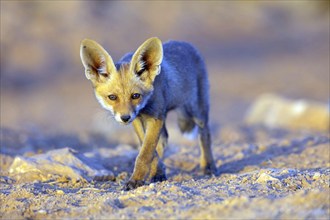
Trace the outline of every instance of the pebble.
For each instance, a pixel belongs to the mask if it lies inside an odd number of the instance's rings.
[[[47,214],[47,211],[43,209],[42,209],[37,212],[40,214]]]
[[[56,194],[61,195],[65,194],[64,193],[64,191],[62,190],[56,190]]]
[[[249,181],[249,177],[243,177],[242,179],[242,183],[247,183]]]
[[[164,194],[166,193],[162,191],[158,191],[156,195],[159,196]]]
[[[264,173],[262,173],[258,178],[256,181],[258,183],[259,183],[263,184],[268,182],[269,181],[280,182],[280,180],[271,176],[271,175]]]
[[[263,145],[259,145],[258,148],[258,153],[260,153],[264,152],[267,148],[267,146]]]
[[[309,182],[304,178],[302,178],[301,185],[302,183],[302,187],[307,188],[311,186]]]
[[[318,180],[321,176],[322,175],[318,172],[316,172],[313,176],[313,180]]]

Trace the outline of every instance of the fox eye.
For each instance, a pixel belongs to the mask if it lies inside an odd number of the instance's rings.
[[[146,70],[144,68],[136,72],[137,77],[138,76],[141,76],[144,71]]]
[[[114,101],[115,100],[117,99],[117,96],[112,94],[108,96],[109,99]]]
[[[136,93],[132,94],[131,98],[133,99],[137,99],[140,98],[141,95],[139,93]]]

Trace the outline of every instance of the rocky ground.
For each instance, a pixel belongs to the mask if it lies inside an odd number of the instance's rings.
[[[290,219],[296,218],[303,219],[328,219],[330,212],[329,182],[330,174],[330,163],[329,134],[324,132],[301,132],[278,129],[268,129],[264,127],[234,125],[224,127],[214,135],[214,141],[213,148],[219,175],[211,177],[205,177],[198,172],[198,159],[199,151],[197,145],[194,141],[185,141],[169,145],[164,161],[167,168],[168,180],[160,183],[152,183],[131,191],[122,191],[123,184],[128,178],[131,172],[137,150],[129,145],[119,145],[111,148],[97,147],[92,150],[85,149],[85,155],[98,160],[106,168],[114,172],[116,179],[105,181],[93,181],[73,180],[63,177],[51,178],[46,181],[16,181],[15,176],[9,175],[9,167],[14,158],[10,153],[14,149],[1,149],[7,154],[1,154],[1,188],[0,193],[1,203],[0,214],[3,219],[19,219],[23,218],[50,219],[65,217],[100,219],[130,219],[134,218],[145,219],[203,219],[240,218],[255,219],[273,218]],[[26,157],[38,154],[28,143],[34,140],[23,139],[19,143],[19,134],[9,130],[2,130],[3,138],[2,147],[15,141],[17,146],[28,146],[20,148]],[[45,136],[42,144],[46,145],[54,143],[54,138]],[[79,145],[72,142],[72,146]]]

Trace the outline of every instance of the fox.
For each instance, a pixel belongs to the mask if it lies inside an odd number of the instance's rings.
[[[201,151],[199,167],[205,175],[216,175],[216,169],[211,148],[211,138],[209,126],[209,84],[206,66],[203,59],[195,47],[189,43],[181,41],[169,41],[163,44],[159,38],[153,36],[141,44],[135,52],[127,53],[116,64],[104,48],[94,40],[88,39],[81,40],[80,51],[80,57],[85,70],[85,77],[91,81],[96,99],[102,107],[111,113],[116,121],[125,125],[132,124],[140,144],[140,149],[135,161],[133,173],[124,185],[124,190],[131,190],[146,184],[146,181],[159,182],[167,180],[165,169],[162,159],[168,138],[168,134],[166,126],[166,118],[169,111],[173,110],[177,112],[179,129],[183,133],[192,132],[196,127]]]

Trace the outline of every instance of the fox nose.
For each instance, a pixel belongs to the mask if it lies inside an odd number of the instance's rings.
[[[122,117],[121,115],[121,120],[124,122],[128,122],[130,120],[131,116],[129,115],[123,115]]]

